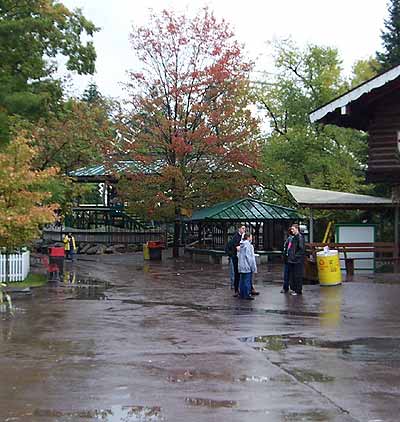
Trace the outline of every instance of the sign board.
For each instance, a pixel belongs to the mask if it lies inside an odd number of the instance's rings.
[[[376,225],[371,224],[337,224],[335,227],[335,243],[371,243],[375,242]],[[347,254],[347,258],[355,258],[354,263],[354,267],[355,271],[369,271],[373,272],[375,268],[374,252],[352,252]],[[340,256],[341,268],[344,269],[345,265],[343,253],[341,253]],[[363,259],[356,259],[361,258]]]

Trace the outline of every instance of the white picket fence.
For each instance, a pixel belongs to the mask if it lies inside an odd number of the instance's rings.
[[[28,250],[24,252],[11,254],[8,255],[9,263],[9,281],[23,281],[27,276],[29,272],[30,266],[30,254]],[[0,281],[6,281],[6,254],[0,254]]]

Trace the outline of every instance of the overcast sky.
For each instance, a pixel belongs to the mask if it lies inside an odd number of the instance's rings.
[[[368,57],[381,47],[380,35],[387,12],[386,0],[252,0],[239,1],[231,0],[165,0],[62,0],[66,6],[73,9],[78,7],[82,9],[85,16],[102,29],[94,37],[97,54],[96,73],[93,77],[73,77],[74,92],[78,95],[91,79],[95,80],[104,95],[116,97],[124,95],[120,82],[126,81],[126,71],[137,66],[128,38],[132,25],[146,25],[149,8],[154,10],[171,9],[192,13],[207,4],[214,12],[216,16],[230,22],[235,31],[237,39],[245,45],[250,57],[258,61],[257,68],[268,71],[271,65],[266,42],[271,39],[291,36],[300,46],[310,42],[322,45],[327,45],[338,48],[344,64],[345,69],[348,74],[355,60]]]

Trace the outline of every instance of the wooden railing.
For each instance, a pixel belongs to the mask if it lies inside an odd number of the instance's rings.
[[[371,243],[363,242],[357,243],[306,243],[306,254],[316,262],[316,253],[323,250],[326,245],[333,250],[338,250],[345,262],[345,267],[347,274],[352,275],[355,267],[355,261],[372,260],[374,261],[374,265],[379,262],[381,264],[393,264],[397,266],[399,261],[398,250],[395,243],[391,242],[375,242]],[[364,254],[369,252],[370,256],[362,256]],[[362,254],[359,256],[356,254]]]
[[[84,230],[67,228],[51,229],[48,228],[43,230],[42,238],[46,241],[57,242],[62,242],[65,235],[71,232],[75,238],[77,243],[89,243],[112,244],[143,244],[149,241],[155,241],[159,240],[166,241],[166,232],[158,230],[132,231],[118,230],[101,230],[97,229],[93,230]]]

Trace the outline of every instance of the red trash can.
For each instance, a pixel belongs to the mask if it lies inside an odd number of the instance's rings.
[[[163,241],[150,241],[146,243],[148,244],[150,260],[162,260],[162,249],[164,248],[164,244]]]
[[[60,281],[64,270],[64,258],[65,256],[64,247],[59,247],[55,246],[48,248],[49,262],[49,281]]]
[[[49,253],[48,253],[50,257],[64,257],[64,247],[49,247]]]

